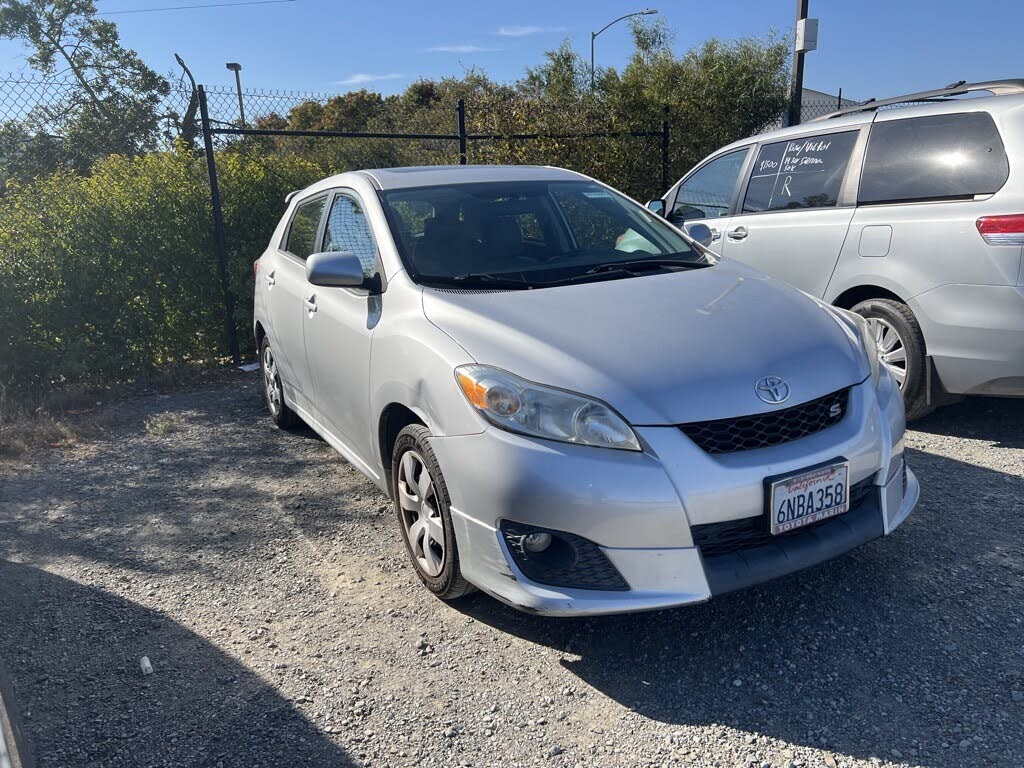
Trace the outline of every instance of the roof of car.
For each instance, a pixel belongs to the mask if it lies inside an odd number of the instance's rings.
[[[854,111],[853,107],[831,116],[826,116],[793,126],[766,132],[736,141],[720,149],[716,154],[722,154],[728,151],[760,142],[768,143],[794,137],[846,128],[854,128],[874,121],[877,115],[884,114],[886,119],[893,119],[892,116],[913,117],[931,114],[942,114],[963,111],[984,111],[996,112],[1018,108],[1024,104],[1024,94],[1010,93],[1004,94],[963,98],[952,98],[921,101],[900,102],[897,98],[884,100],[878,104],[869,102],[859,106],[864,111]]]
[[[769,142],[806,134],[810,132],[820,133],[826,130],[832,130],[844,127],[856,127],[872,121],[873,113],[856,113],[836,118],[825,123],[803,123],[790,127],[782,128],[745,138],[723,147],[717,154],[733,149],[746,146],[760,142]]]
[[[559,168],[543,166],[513,165],[448,165],[446,166],[428,166],[375,169],[364,170],[358,172],[369,177],[378,188],[383,190],[440,185],[503,181],[530,181],[577,180],[585,177],[571,171]]]

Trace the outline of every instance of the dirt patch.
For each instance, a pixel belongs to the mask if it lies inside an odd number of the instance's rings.
[[[718,765],[723,766],[1018,765],[1024,762],[1024,519],[1019,512],[1024,486],[1024,402],[975,400],[938,412],[909,433],[910,460],[923,485],[922,505],[898,532],[845,558],[777,582],[689,609],[606,619],[546,619],[520,614],[480,594],[448,606],[423,590],[408,562],[388,500],[311,432],[280,432],[266,418],[254,380],[119,403],[115,422],[87,448],[28,454],[19,470],[0,478],[0,646],[36,760],[40,766],[536,766]],[[156,672],[143,675],[140,657],[148,655]]]

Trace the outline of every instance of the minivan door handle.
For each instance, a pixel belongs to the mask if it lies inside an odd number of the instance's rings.
[[[314,294],[304,299],[304,305],[309,312],[313,313],[317,311],[316,299],[316,295]]]
[[[275,271],[269,271],[265,276],[266,282],[269,286],[273,286],[276,282]]]
[[[748,236],[748,232],[746,228],[742,226],[739,226],[732,229],[727,233],[729,238],[733,240],[743,240]]]
[[[719,230],[714,227],[710,227],[711,239],[712,242],[716,242],[721,238],[721,234]]]

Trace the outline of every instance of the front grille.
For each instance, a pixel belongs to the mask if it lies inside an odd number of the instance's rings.
[[[794,530],[784,534],[772,535],[767,515],[763,513],[759,516],[693,526],[691,531],[695,545],[699,547],[704,557],[726,554],[759,546],[781,538],[802,533],[835,519],[828,518]],[[855,509],[876,487],[872,476],[853,485],[850,490],[850,508]]]
[[[790,442],[821,431],[840,422],[845,415],[848,405],[849,389],[843,389],[812,401],[781,410],[757,415],[685,424],[678,426],[692,441],[708,454],[724,454],[774,446]]]

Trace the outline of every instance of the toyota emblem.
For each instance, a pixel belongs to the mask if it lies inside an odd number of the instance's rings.
[[[782,378],[775,376],[766,376],[758,380],[755,385],[755,391],[759,399],[768,404],[779,404],[785,402],[788,398],[790,394],[790,387]]]

